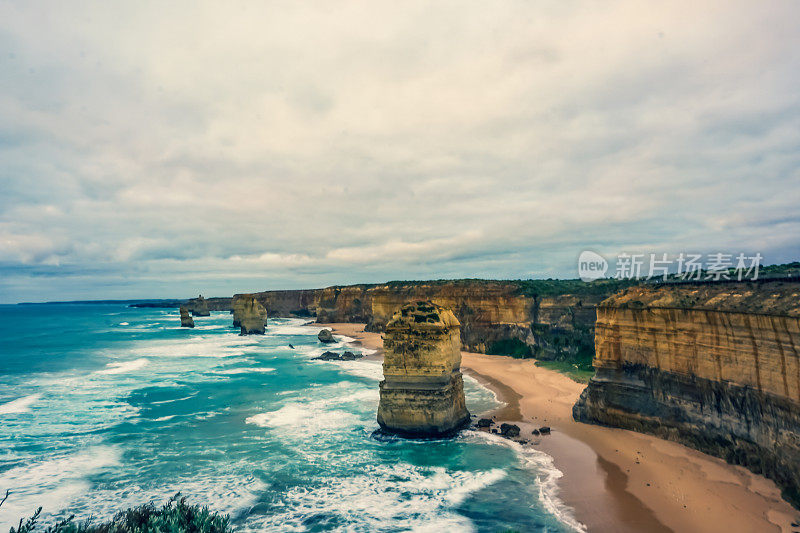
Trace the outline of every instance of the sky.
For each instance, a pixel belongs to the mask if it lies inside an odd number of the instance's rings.
[[[607,2],[558,0],[535,2],[382,2],[0,2],[0,303],[49,300],[221,296],[237,292],[404,279],[577,277],[577,256],[586,249],[611,257],[619,253],[760,252],[768,264],[800,260],[800,5],[797,1]]]

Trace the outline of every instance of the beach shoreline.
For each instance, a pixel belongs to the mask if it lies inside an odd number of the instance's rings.
[[[555,371],[536,366],[535,360],[462,352],[462,370],[492,391],[505,405],[489,413],[475,413],[495,417],[498,422],[515,422],[521,427],[523,437],[532,439],[531,445],[550,455],[563,475],[559,482],[561,500],[574,510],[574,517],[591,531],[636,532],[690,531],[695,532],[741,531],[788,532],[799,530],[791,526],[800,516],[781,496],[774,483],[741,467],[734,466],[676,443],[625,430],[578,423],[572,419],[572,407],[585,386]],[[357,339],[365,348],[376,350],[368,359],[382,359],[382,339],[379,333],[364,332],[364,324],[318,324],[333,329],[334,333]],[[531,429],[546,425],[552,428],[551,435],[533,439]]]

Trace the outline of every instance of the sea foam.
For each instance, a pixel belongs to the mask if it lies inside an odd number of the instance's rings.
[[[580,533],[586,533],[587,527],[576,519],[572,508],[565,504],[558,496],[559,490],[558,481],[564,474],[556,468],[552,457],[539,450],[519,444],[506,438],[480,431],[470,431],[467,437],[475,437],[488,440],[494,444],[500,444],[513,449],[517,454],[522,464],[536,473],[539,492],[539,499],[543,507],[563,524]]]
[[[120,453],[117,448],[110,446],[95,446],[86,450],[40,461],[34,461],[5,471],[0,474],[0,486],[9,489],[13,495],[3,506],[3,512],[0,516],[0,527],[8,528],[22,517],[27,516],[40,505],[52,513],[69,506],[74,500],[89,490],[90,486],[86,479],[88,475],[120,464]]]
[[[97,371],[96,373],[105,375],[122,374],[134,371],[142,368],[148,364],[148,359],[142,358],[131,361],[112,363],[107,364],[107,369]]]
[[[346,519],[348,531],[380,531],[389,528],[393,531],[428,531],[433,532],[450,531],[469,532],[474,530],[471,520],[457,512],[456,508],[472,494],[504,478],[507,473],[499,468],[486,471],[467,471],[451,470],[441,467],[425,467],[402,463],[377,463],[362,465],[360,473],[351,476],[326,478],[320,485],[293,488],[283,494],[279,508],[258,520],[249,521],[247,529],[305,530],[304,524],[318,516],[329,516],[334,524]]]
[[[273,411],[257,414],[245,419],[246,423],[253,424],[264,427],[273,428],[294,427],[303,428],[306,432],[311,433],[328,430],[335,430],[355,425],[359,419],[354,415],[342,410],[327,410],[314,403],[307,404],[291,403]]]
[[[215,374],[226,375],[234,375],[254,373],[267,373],[274,372],[276,368],[266,367],[242,367],[238,368],[234,368],[221,370],[215,370],[211,372]]]
[[[6,403],[0,404],[0,415],[22,413],[30,411],[31,405],[38,401],[41,395],[39,394],[28,395]]]

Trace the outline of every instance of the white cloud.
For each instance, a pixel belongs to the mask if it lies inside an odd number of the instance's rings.
[[[0,230],[0,300],[157,295],[167,287],[173,295],[244,290],[423,277],[574,275],[574,258],[587,246],[611,253],[645,246],[668,252],[692,249],[760,251],[775,262],[795,258],[800,245],[800,222],[794,212],[800,196],[800,94],[799,9],[794,2],[641,3],[632,0],[612,3],[512,2],[491,5],[459,2],[352,2],[331,4],[267,3],[98,3],[39,5],[6,2],[0,5]]]

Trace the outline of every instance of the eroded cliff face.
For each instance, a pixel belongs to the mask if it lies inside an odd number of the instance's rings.
[[[440,306],[451,309],[461,324],[461,344],[468,351],[485,352],[496,342],[502,339],[517,339],[526,346],[532,346],[536,343],[530,326],[535,316],[535,299],[519,293],[518,287],[514,283],[494,282],[452,282],[431,284],[422,283],[385,285],[372,288],[368,292],[372,311],[366,329],[370,331],[383,331],[390,318],[402,305],[415,300],[428,300]]]
[[[268,313],[264,306],[262,306],[253,294],[240,294],[234,296],[232,303],[233,327],[240,327],[240,335],[257,334],[265,334]]]
[[[201,294],[195,299],[190,299],[187,303],[187,308],[191,313],[193,317],[203,317],[210,316],[210,312],[209,307],[207,302]]]
[[[459,323],[451,311],[429,302],[417,302],[404,305],[387,324],[384,339],[385,356],[383,366],[384,379],[380,384],[380,402],[377,415],[378,422],[383,430],[407,436],[435,437],[450,434],[469,424],[470,416],[465,405],[462,376],[460,372],[460,344]]]
[[[588,364],[594,349],[595,307],[601,300],[619,289],[619,283],[606,281],[587,284],[577,281],[562,281],[552,280],[530,281],[443,280],[420,282],[393,282],[375,285],[334,286],[322,289],[265,291],[252,294],[272,317],[314,317],[319,322],[366,322],[368,331],[382,331],[393,314],[406,303],[418,300],[428,300],[451,309],[461,324],[461,347],[468,351],[526,356],[533,355],[542,359],[584,359]],[[233,299],[211,298],[205,300],[211,310],[230,309],[234,316],[234,326],[240,327],[238,294]]]
[[[677,285],[657,287],[635,287],[604,301],[597,309],[595,375],[572,411],[576,420],[631,429],[678,441],[770,477],[784,490],[785,497],[796,506],[800,505],[800,283],[767,282],[711,285]]]

